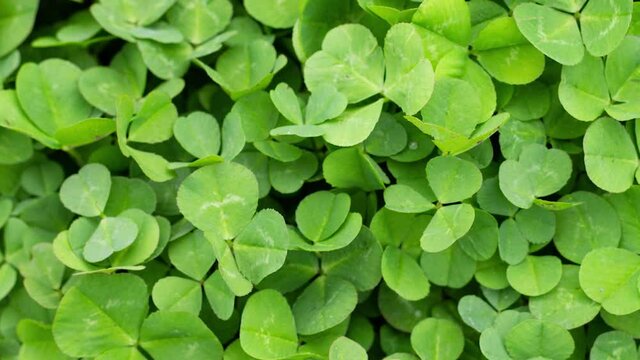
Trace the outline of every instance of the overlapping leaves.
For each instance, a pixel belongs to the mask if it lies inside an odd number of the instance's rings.
[[[196,0],[0,1],[0,359],[333,359],[575,359],[636,358],[640,304],[640,197],[638,149],[640,101],[638,4],[630,0],[495,1],[491,0]]]

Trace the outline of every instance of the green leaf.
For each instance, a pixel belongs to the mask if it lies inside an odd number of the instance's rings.
[[[254,142],[254,147],[263,154],[273,159],[283,162],[292,162],[299,159],[302,155],[302,150],[295,146],[287,143],[269,140],[265,141]]]
[[[271,186],[270,186],[268,178],[268,168],[269,158],[258,152],[245,152],[239,154],[236,159],[236,162],[246,167],[253,172],[258,182],[259,192],[259,197],[264,197],[269,191]]]
[[[574,13],[579,11],[583,6],[587,0],[542,0],[538,3],[545,5],[551,6],[557,9],[565,12]]]
[[[203,233],[197,230],[171,242],[168,247],[168,255],[171,262],[176,268],[193,279],[199,281],[205,278],[206,275],[215,262],[215,254],[211,243],[205,238]]]
[[[28,36],[31,32],[34,24],[39,3],[39,0],[28,0],[17,3],[11,0],[4,0],[0,2],[0,13],[2,13],[3,20],[0,24],[0,54],[0,58],[6,55],[21,44]]]
[[[221,142],[219,125],[216,119],[212,115],[202,112],[194,112],[185,117],[178,118],[173,127],[173,134],[182,147],[192,155],[198,158],[204,158],[208,156],[215,155],[219,153]]]
[[[433,218],[429,223],[420,240],[420,243],[423,250],[434,253],[442,251],[447,249],[470,230],[474,221],[475,215],[473,207],[468,204],[458,204],[452,205],[444,206],[437,210]]]
[[[136,97],[141,97],[146,87],[147,72],[148,72],[140,52],[134,44],[127,44],[114,56],[111,62],[111,67],[119,72],[131,83],[133,88],[135,89]]]
[[[476,261],[466,254],[456,242],[453,245],[442,251],[435,253],[423,252],[420,259],[421,266],[431,283],[440,286],[445,286],[453,288],[461,288],[470,282],[476,272]],[[482,270],[478,265],[478,273]],[[505,278],[504,280],[505,284],[503,287],[507,286]]]
[[[229,95],[232,99],[238,99],[257,90],[263,89],[268,85],[275,74],[286,64],[287,60],[283,55],[277,56],[275,48],[268,41],[258,38],[238,46],[233,47],[223,53],[217,60],[215,70],[201,62],[195,61],[200,67],[204,68],[210,78],[221,86]]]
[[[53,309],[57,308],[62,297],[60,291],[63,279],[65,275],[65,266],[55,257],[52,245],[48,243],[39,243],[31,247],[32,259],[20,268],[20,272],[24,279],[23,284],[29,295],[34,300],[43,307]]]
[[[296,325],[291,309],[283,296],[274,290],[263,290],[252,295],[247,302],[243,311],[240,329],[240,343],[244,351],[251,356],[260,359],[272,359],[289,357],[297,353],[298,341],[296,330]]]
[[[375,156],[389,156],[397,154],[406,148],[408,140],[407,132],[399,119],[383,112],[373,131],[365,141],[364,144],[366,152]]]
[[[623,193],[619,194],[613,194],[607,195],[606,199],[615,209],[619,218],[622,230],[622,236],[620,242],[620,247],[630,250],[637,253],[640,245],[638,241],[640,238],[638,223],[640,219],[638,206],[640,205],[640,187],[633,185],[630,189]]]
[[[116,123],[112,119],[98,118],[89,118],[78,122],[70,126],[63,128],[57,130],[54,135],[57,141],[59,141],[61,145],[68,147],[78,147],[96,142],[116,131]]]
[[[60,192],[60,199],[66,208],[80,215],[87,216],[97,216],[103,213],[109,196],[111,185],[111,179],[109,171],[106,167],[100,164],[90,164],[82,167],[78,173],[67,178],[62,185]]]
[[[637,59],[631,55],[637,52],[640,47],[640,39],[633,36],[627,36],[618,47],[607,56],[607,60],[605,68],[605,73],[611,97],[615,102],[607,107],[607,112],[616,119],[623,120],[627,120],[638,117],[640,113],[640,107],[636,95],[638,91],[637,78],[637,70],[640,65]]]
[[[188,313],[159,311],[150,315],[144,322],[140,331],[140,346],[155,359],[162,360],[174,359],[187,354],[195,359],[218,359],[222,357],[223,350],[220,342],[212,331],[198,317]]]
[[[420,300],[429,294],[430,286],[427,278],[419,265],[412,257],[401,250],[388,245],[383,254],[382,261],[382,275],[386,284],[403,298],[412,301]]]
[[[152,298],[155,305],[160,311],[175,312],[186,312],[197,316],[200,312],[202,303],[202,293],[200,284],[196,281],[179,277],[169,276],[161,279],[155,283],[152,292]]]
[[[424,133],[414,125],[401,121],[400,124],[404,127],[407,134],[407,140],[406,147],[401,151],[391,157],[394,161],[407,162],[416,161],[424,158],[432,152],[435,146],[430,136]]]
[[[444,129],[436,131],[431,135],[437,140],[446,140],[457,137],[467,137],[472,134],[477,124],[483,121],[480,102],[473,87],[467,81],[445,77],[437,79],[434,91],[428,103],[421,111],[421,115],[425,124],[431,124]]]
[[[278,110],[286,119],[295,124],[299,125],[303,125],[303,118],[302,111],[300,107],[300,103],[297,96],[288,84],[284,83],[279,83],[269,94],[272,102]]]
[[[66,127],[86,118],[90,115],[92,108],[83,98],[78,88],[78,80],[82,72],[75,64],[61,59],[48,59],[39,64],[29,63],[22,66],[17,74],[16,85],[17,96],[23,109],[31,121],[45,133],[52,135],[59,129]]]
[[[373,103],[357,108],[353,108],[346,111],[334,119],[329,121],[324,122],[318,126],[323,130],[323,138],[330,144],[342,147],[347,147],[359,144],[365,140],[373,131],[381,115],[383,100],[381,99]]]
[[[566,329],[573,329],[585,325],[591,321],[596,317],[600,310],[599,304],[589,298],[582,290],[579,283],[579,267],[575,265],[563,265],[562,272],[562,277],[558,285],[551,291],[544,295],[531,298],[529,304],[529,308],[533,316],[547,322],[555,323]]]
[[[497,248],[499,236],[498,224],[495,218],[487,212],[478,209],[474,209],[475,213],[474,221],[472,226],[468,232],[457,241],[463,251],[472,258],[479,261],[488,260],[495,252]]]
[[[82,42],[90,39],[100,31],[100,26],[93,18],[88,10],[83,10],[74,13],[62,27],[56,31],[56,38],[63,42]]]
[[[330,84],[321,84],[316,87],[309,97],[305,111],[305,122],[308,124],[320,124],[327,120],[334,119],[343,113],[347,107],[348,103],[347,97],[336,89],[336,87]]]
[[[584,257],[580,270],[579,277],[580,285],[587,296],[602,305],[603,309],[614,315],[626,315],[640,309],[640,294],[637,287],[637,283],[640,267],[640,257],[627,250],[607,247],[593,250]]]
[[[308,252],[300,251],[289,251],[284,265],[280,269],[263,280],[257,287],[261,289],[271,288],[279,291],[284,294],[288,293],[301,287],[318,274],[318,259],[315,255]]]
[[[556,149],[551,149],[535,144],[525,146],[520,154],[518,161],[527,169],[527,174],[532,181],[534,193],[536,197],[541,197],[549,195],[558,191],[565,185],[571,176],[572,166],[571,160],[566,152]]]
[[[560,200],[579,204],[576,206],[556,213],[557,224],[554,239],[554,245],[563,257],[577,263],[581,263],[585,255],[595,249],[609,247],[617,247],[620,241],[621,236],[620,221],[614,208],[601,197],[595,194],[582,191],[578,191],[563,197]]]
[[[468,58],[466,61],[466,70],[462,78],[470,84],[476,91],[479,96],[482,112],[481,119],[490,119],[494,117],[500,118],[509,115],[504,113],[493,116],[496,111],[497,102],[496,87],[493,82],[491,76],[477,63]],[[485,130],[481,131],[483,132],[476,131],[476,136],[484,134]],[[489,121],[485,121],[484,126],[488,125]],[[479,139],[478,142],[479,142],[485,139]],[[472,146],[478,145],[477,143]]]
[[[20,65],[21,59],[20,52],[17,50],[13,50],[4,56],[0,57],[0,82],[4,82],[15,70],[17,70]]]
[[[339,188],[358,188],[366,191],[370,191],[383,189],[385,184],[389,182],[388,177],[375,161],[361,150],[355,147],[336,150],[330,153],[325,159],[322,165],[322,172],[327,182],[333,186]]]
[[[53,241],[53,249],[56,256],[65,266],[78,271],[92,271],[98,269],[98,268],[83,260],[82,255],[79,250],[79,247],[85,243],[97,225],[93,225],[91,222],[84,218],[80,218],[73,223],[69,231],[64,231],[58,234]],[[81,224],[81,236],[75,235],[73,236],[82,240],[80,241],[71,241],[71,234],[78,231],[73,225]]]
[[[138,226],[131,219],[116,217],[106,217],[101,220],[95,231],[86,243],[83,250],[83,256],[86,261],[93,263],[99,262],[107,258],[113,253],[124,249],[133,243],[138,234]]]
[[[523,147],[518,160],[506,160],[500,165],[499,176],[500,189],[508,200],[518,207],[526,209],[530,208],[536,198],[549,195],[561,189],[570,178],[572,169],[571,160],[566,152],[556,149],[549,149],[539,144],[528,144]]]
[[[269,96],[266,92],[256,92],[242,98],[235,103],[230,113],[225,120],[225,124],[223,124],[223,137],[225,134],[224,127],[232,113],[237,115],[242,125],[242,129],[247,142],[252,142],[268,139],[270,130],[275,127],[279,116],[277,108],[273,104]],[[223,139],[223,155],[224,153],[224,137]]]
[[[219,271],[215,271],[203,284],[204,291],[206,295],[209,304],[216,315],[218,317],[223,320],[228,320],[233,314],[235,302],[235,295],[227,285],[221,275]]]
[[[487,300],[496,310],[500,311],[504,311],[520,299],[520,294],[514,290],[508,287],[500,290],[495,290],[484,287],[480,288],[482,293]]]
[[[223,239],[232,239],[249,223],[257,207],[258,193],[258,185],[255,177],[252,172],[242,165],[231,163],[220,163],[198,169],[186,178],[179,188],[177,198],[178,206],[185,217],[197,227],[204,231],[212,232]]]
[[[152,40],[161,44],[174,44],[181,43],[184,39],[183,35],[174,27],[164,22],[158,22],[154,24],[146,27],[134,27],[129,30],[129,33],[139,40]]]
[[[333,276],[340,277],[351,282],[358,291],[369,291],[376,287],[379,283],[382,277],[381,270],[381,264],[383,253],[382,247],[372,232],[367,228],[361,226],[356,237],[345,246],[331,251],[326,251],[321,254],[321,268],[323,273],[329,276]],[[319,244],[330,242],[330,239]],[[353,218],[355,214],[351,214],[350,218]],[[345,224],[349,223],[349,218]]]
[[[612,358],[629,359],[637,357],[637,351],[633,337],[622,331],[610,331],[601,334],[596,338],[589,354],[590,359],[598,360]]]
[[[318,168],[318,161],[314,154],[307,151],[303,151],[301,156],[296,161],[286,163],[275,160],[269,161],[269,180],[273,188],[279,192],[284,194],[293,193],[299,190],[307,180],[309,180],[316,172]]]
[[[149,214],[153,213],[156,209],[158,197],[151,186],[143,180],[135,178],[116,177],[112,177],[112,185],[108,200],[104,210],[105,215],[110,216],[116,216],[130,208],[136,208],[144,211]]]
[[[231,19],[233,8],[231,4],[228,0],[215,0],[211,1],[195,0],[178,0],[174,6],[170,8],[166,15],[169,22],[174,26],[193,44],[201,44],[223,30],[227,26]]]
[[[387,33],[384,44],[384,54],[386,66],[384,89],[384,95],[399,105],[406,114],[411,115],[415,114],[427,103],[434,89],[434,73],[430,61],[424,58],[424,52],[422,46],[422,40],[415,28],[410,24],[396,24]]]
[[[519,29],[526,38],[530,41],[533,46],[552,59],[564,65],[574,65],[580,62],[584,55],[584,49],[578,25],[573,15],[562,12],[553,8],[532,3],[523,3],[516,7],[513,14]]]
[[[332,360],[347,359],[360,360],[364,360],[368,359],[367,352],[361,345],[354,341],[346,337],[340,337],[331,344],[329,352],[329,359]]]
[[[552,256],[527,256],[524,261],[516,265],[510,265],[507,270],[507,278],[511,286],[517,291],[526,296],[538,296],[546,294],[559,284],[562,274],[562,264],[559,258]]]
[[[548,243],[554,236],[556,229],[556,217],[552,211],[539,206],[535,206],[528,209],[524,209],[518,212],[515,217],[516,222],[526,239],[532,244],[539,245]]]
[[[302,335],[310,335],[319,333],[337,325],[349,317],[357,303],[357,292],[354,286],[349,282],[340,278],[331,276],[320,276],[309,285],[298,297],[292,306],[297,332]]]
[[[7,198],[0,200],[0,227],[4,227],[8,221],[13,209],[14,205],[12,200]],[[0,256],[0,259],[2,259],[2,256]]]
[[[156,143],[168,140],[173,134],[173,126],[178,116],[176,107],[173,104],[168,94],[162,91],[153,91],[145,97],[136,116],[131,121],[128,137],[130,141],[146,143]]]
[[[500,313],[494,322],[493,326],[482,332],[480,339],[480,347],[482,352],[485,357],[499,359],[513,359],[507,351],[505,344],[505,337],[513,327],[523,322],[531,319],[531,314],[524,312],[520,312],[513,310],[507,310]]]
[[[604,74],[604,66],[602,60],[587,54],[580,63],[572,66],[563,66],[562,71],[561,82],[558,91],[558,95],[564,109],[572,116],[579,120],[586,121],[592,121],[599,117],[610,102],[607,84]]]
[[[497,177],[486,179],[485,180],[482,185],[476,196],[480,208],[496,215],[511,216],[515,214],[518,208],[514,205],[504,196],[499,187],[499,181]]]
[[[128,219],[134,222],[138,228],[138,235],[131,246],[116,253],[111,260],[112,265],[117,266],[130,266],[137,265],[149,259],[156,250],[160,243],[160,222],[152,216],[139,209],[132,208],[120,213],[119,217]]]
[[[516,265],[522,262],[526,257],[529,251],[530,244],[528,242],[523,231],[513,219],[507,219],[500,225],[499,234],[499,254],[501,259],[508,264],[512,265]]]
[[[457,309],[464,323],[470,326],[478,332],[482,332],[486,329],[492,326],[497,316],[497,312],[492,307],[479,297],[474,295],[467,295],[460,299]]]
[[[503,110],[509,112],[513,118],[525,121],[541,118],[549,113],[551,96],[549,87],[538,81],[522,86],[518,86],[514,87],[513,95],[509,102],[503,108]]]
[[[292,28],[297,19],[299,6],[297,0],[287,0],[283,1],[275,0],[244,0],[244,6],[248,13],[257,20],[266,25],[273,28]]]
[[[149,40],[138,40],[137,45],[146,66],[153,74],[161,79],[166,80],[182,77],[188,71],[193,50],[188,44],[183,42],[175,44],[164,44]]]
[[[323,39],[328,31],[337,26],[351,21],[350,16],[354,16],[362,15],[361,10],[353,3],[340,0],[320,0],[315,2],[311,2],[301,3],[299,18],[292,38],[295,51],[298,58],[303,62],[307,60],[310,55],[320,50]]]
[[[391,290],[383,283],[380,287],[377,300],[380,311],[386,321],[395,328],[408,333],[423,319],[427,317],[427,313],[423,310],[430,307],[428,299],[423,299],[415,302],[404,300],[397,294]],[[406,351],[412,351],[409,339],[403,337],[402,342]]]
[[[304,138],[308,138],[321,136],[325,133],[319,126],[313,125],[286,125],[284,126],[276,127],[270,131],[270,135],[275,137],[282,136],[296,136]]]
[[[355,103],[370,97],[383,90],[384,64],[384,59],[382,51],[370,30],[360,24],[346,24],[331,29],[326,35],[322,43],[322,50],[315,53],[306,61],[304,68],[304,75],[305,83],[311,92],[326,83],[333,84],[339,91],[347,96],[349,103]]]
[[[616,121],[608,118],[601,118],[588,127],[583,142],[585,157],[585,167],[590,180],[601,189],[611,192],[618,193],[623,192],[631,186],[634,180],[635,173],[638,167],[638,156],[634,145],[624,127]]]
[[[95,358],[97,360],[112,360],[123,359],[125,358],[131,360],[145,360],[144,356],[137,348],[130,347],[126,348],[118,348],[107,351]]]
[[[33,146],[30,138],[18,132],[4,128],[0,128],[0,150],[4,156],[0,160],[0,164],[7,165],[16,164],[24,162],[33,156]]]
[[[129,96],[136,99],[138,92],[135,83],[132,83],[124,74],[119,71],[109,67],[93,67],[82,72],[78,80],[78,86],[82,95],[87,102],[104,112],[112,115],[116,113],[116,106],[118,99],[122,96]]]
[[[623,331],[628,333],[635,337],[638,333],[638,329],[636,320],[640,314],[639,312],[635,312],[631,314],[625,315],[614,315],[610,313],[603,309],[600,313],[602,318],[606,324],[615,329]]]
[[[280,269],[284,263],[289,245],[288,233],[284,219],[278,212],[272,209],[265,209],[258,212],[250,223],[238,234],[233,243],[233,249],[239,269],[247,279],[256,284],[260,283],[264,278]]]
[[[117,274],[111,275],[96,274],[84,276],[71,288],[65,294],[55,315],[52,326],[53,334],[56,343],[64,353],[76,357],[94,357],[108,350],[120,347],[134,346],[138,338],[140,326],[148,310],[148,295],[145,283],[136,276],[128,274]]]
[[[456,359],[462,354],[464,345],[464,339],[461,327],[449,319],[427,318],[418,323],[411,332],[411,346],[421,359]]]
[[[425,181],[420,181],[403,184],[395,184],[390,186],[385,189],[384,194],[385,207],[390,210],[403,213],[420,213],[428,211],[435,208],[435,205],[431,202],[435,201],[435,197]]]
[[[20,349],[19,358],[30,359],[45,358],[55,360],[66,360],[71,358],[63,353],[58,347],[55,342],[52,334],[50,325],[31,319],[25,318],[19,322],[16,331],[22,345]]]
[[[18,278],[17,273],[11,265],[4,263],[0,268],[0,299],[5,298],[11,291],[15,285]]]
[[[478,191],[482,184],[482,175],[479,170],[473,163],[456,157],[448,156],[433,157],[427,164],[426,169],[426,175],[430,185],[439,201],[446,204],[461,201],[470,197]]]
[[[600,0],[590,0],[580,12],[580,25],[583,41],[588,52],[595,56],[604,56],[608,54],[618,46],[623,39],[628,29],[631,22],[633,1],[624,0],[617,2],[612,2]]]
[[[314,242],[325,240],[335,233],[345,221],[350,210],[351,199],[347,194],[341,193],[336,194],[325,191],[320,191],[307,196],[299,204],[295,212],[295,218],[299,229],[306,238]]]
[[[205,233],[205,235],[212,245],[218,262],[218,269],[222,278],[235,296],[244,296],[251,292],[253,287],[252,283],[243,276],[238,269],[232,250],[224,240],[220,238],[215,234],[211,233]]]
[[[541,76],[545,66],[545,56],[527,41],[518,28],[513,18],[509,17],[498,17],[488,22],[479,32],[472,43],[473,50],[477,53],[477,60],[489,74],[498,80],[510,84],[527,84]]]
[[[555,324],[533,319],[529,319],[521,322],[513,327],[505,336],[505,345],[509,355],[516,359],[546,358],[555,359],[566,359],[570,357],[575,348],[574,340],[568,331]]]
[[[461,0],[439,0],[437,1],[423,2],[418,8],[412,19],[412,22],[449,40],[463,46],[468,45],[471,35],[471,22],[469,9],[466,2]]]
[[[170,180],[175,177],[175,173],[169,166],[169,162],[163,157],[155,153],[144,151],[142,151],[126,146],[126,153],[130,155],[135,161],[145,175],[150,179],[156,182],[164,182]]]
[[[535,120],[531,121],[510,121],[501,126],[499,132],[500,136],[499,139],[501,154],[507,159],[516,161],[524,146],[528,144],[533,143],[544,145],[547,141],[546,137],[545,126],[541,121]]]

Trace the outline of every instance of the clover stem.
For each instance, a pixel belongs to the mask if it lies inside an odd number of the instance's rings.
[[[62,149],[76,162],[76,164],[80,167],[82,167],[84,164],[85,163],[81,155],[73,148],[66,148],[66,147]]]

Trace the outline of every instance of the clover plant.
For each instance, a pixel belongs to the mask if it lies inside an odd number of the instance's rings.
[[[416,360],[637,359],[640,317],[640,2],[629,0],[0,0],[0,358],[22,360],[81,359],[229,360],[240,359]]]

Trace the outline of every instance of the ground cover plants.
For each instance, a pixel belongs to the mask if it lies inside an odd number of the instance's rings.
[[[640,2],[619,0],[0,0],[0,358],[27,360],[84,359],[108,360],[247,359],[413,360],[484,359],[639,359],[640,313]]]

